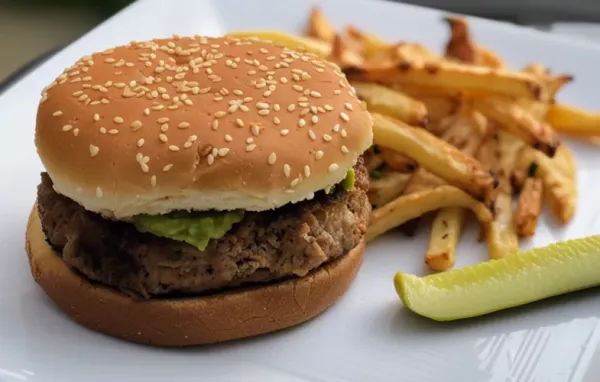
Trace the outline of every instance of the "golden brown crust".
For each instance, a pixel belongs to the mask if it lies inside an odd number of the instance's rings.
[[[37,212],[34,207],[28,222],[26,238],[26,247],[33,277],[51,299],[76,322],[87,328],[129,341],[160,346],[187,346],[219,342],[257,335],[293,326],[313,318],[334,303],[349,287],[362,263],[364,241],[344,256],[310,273],[304,277],[258,288],[241,289],[208,296],[171,299],[156,299],[138,301],[106,287],[93,284],[70,270],[46,243]]]
[[[337,66],[305,53],[298,53],[264,41],[195,37],[156,40],[119,47],[83,58],[63,73],[44,91],[37,118],[36,143],[39,154],[58,191],[93,211],[122,218],[139,213],[157,214],[179,209],[228,209],[265,210],[311,197],[311,193],[340,181],[372,141],[371,120]]]

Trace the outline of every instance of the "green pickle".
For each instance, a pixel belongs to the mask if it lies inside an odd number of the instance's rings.
[[[548,246],[512,254],[502,259],[489,261],[462,268],[423,277],[398,272],[394,279],[396,290],[404,305],[413,312],[437,321],[448,321],[478,316],[544,299],[553,296],[600,285],[600,235],[560,242]]]

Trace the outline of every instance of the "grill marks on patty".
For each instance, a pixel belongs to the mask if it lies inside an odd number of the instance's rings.
[[[50,177],[44,173],[38,189],[38,207],[43,229],[51,246],[60,253],[65,263],[91,280],[110,286],[138,298],[147,298],[175,293],[198,294],[254,283],[266,283],[294,276],[303,276],[328,261],[343,255],[358,244],[366,231],[370,210],[366,192],[368,188],[368,175],[361,158],[355,167],[356,176],[355,189],[350,193],[339,188],[330,195],[318,191],[313,200],[285,206],[274,211],[250,212],[222,238],[211,241],[203,252],[185,243],[140,232],[131,224],[106,220],[99,215],[88,211],[73,201],[55,192]]]

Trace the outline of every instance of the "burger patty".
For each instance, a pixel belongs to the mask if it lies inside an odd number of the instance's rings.
[[[38,190],[38,208],[42,226],[48,242],[68,266],[94,281],[113,287],[134,297],[143,299],[170,294],[200,294],[248,284],[265,283],[290,277],[302,276],[325,263],[343,255],[358,245],[366,231],[371,208],[367,197],[368,185],[368,173],[360,159],[355,168],[356,177],[354,190],[349,192],[339,187],[332,193],[318,192],[312,200],[288,205],[272,211],[250,212],[220,239],[211,240],[204,251],[183,242],[139,232],[131,223],[107,220],[98,214],[86,210],[74,201],[55,192],[50,177],[44,172]]]

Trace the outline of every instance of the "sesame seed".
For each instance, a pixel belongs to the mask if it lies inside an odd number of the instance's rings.
[[[293,188],[297,186],[299,184],[300,180],[299,178],[296,178],[291,181],[293,182],[290,182],[290,187]]]
[[[338,132],[340,131],[340,126],[341,125],[338,124],[334,125],[333,130],[333,131],[337,133]]]
[[[319,119],[317,115],[313,115],[311,119],[311,120],[315,125],[319,120]]]
[[[346,86],[342,79],[339,80],[339,85],[343,88],[347,87]]]
[[[271,112],[267,109],[263,109],[258,111],[258,114],[264,116],[268,115]]]
[[[141,140],[140,138],[137,142],[137,147],[142,147],[144,145],[145,141],[142,137]]]
[[[157,122],[161,124],[168,122],[170,119],[167,117],[162,117],[157,119]]]
[[[288,135],[289,131],[290,130],[285,129],[283,130],[281,130],[280,133],[283,137],[284,136]]]
[[[161,131],[163,132],[167,132],[169,128],[168,124],[165,123],[165,125],[164,123],[161,127]]]
[[[180,148],[178,146],[174,145],[170,145],[169,148],[169,150],[175,152],[180,151]]]
[[[303,87],[299,85],[293,85],[293,88],[294,90],[302,92],[303,91]]]
[[[284,84],[288,83],[288,79],[286,77],[282,77],[279,79],[282,84]]]
[[[274,104],[273,108],[275,112],[276,111],[279,111],[280,109],[280,105],[278,104]]]
[[[168,141],[168,137],[164,134],[159,134],[159,138],[163,143],[167,143]]]
[[[316,140],[316,136],[314,132],[313,131],[309,129],[308,135],[309,133],[309,135],[312,140]]]
[[[57,116],[61,116],[63,114],[62,111],[57,111],[52,114],[52,115],[56,117]]]
[[[305,108],[309,107],[310,104],[307,102],[300,102],[297,104],[301,107]]]
[[[76,136],[78,136],[79,130],[80,129],[76,128],[73,130],[73,135]]]
[[[237,89],[233,90],[233,92],[234,94],[239,96],[243,95],[243,91]]]
[[[291,172],[291,168],[288,164],[284,164],[283,169],[284,175],[287,177],[289,177]]]
[[[225,140],[228,142],[230,142],[234,139],[230,136],[232,135],[227,134],[225,136]]]
[[[183,149],[187,149],[190,148],[193,144],[192,142],[188,141],[186,141],[183,146],[185,148]]]
[[[349,117],[345,112],[341,112],[340,114],[340,118],[345,121],[349,121]]]
[[[236,119],[236,122],[237,126],[242,127],[244,126],[244,122],[240,119]]]
[[[256,124],[253,124],[251,130],[253,135],[258,136],[259,136],[260,131],[260,127]]]
[[[329,134],[324,134],[323,136],[323,140],[327,142],[329,142],[333,139],[332,138]]]
[[[315,158],[316,160],[320,160],[324,156],[324,152],[320,150],[318,150],[315,154]]]
[[[97,187],[96,190],[96,197],[98,198],[102,198],[103,193],[101,188],[99,187]]]
[[[77,97],[81,95],[82,93],[83,95],[83,91],[79,90],[80,91],[76,91],[72,93],[72,96]]]
[[[218,111],[214,113],[214,115],[216,118],[220,118],[225,116],[227,113],[223,111]]]
[[[329,173],[330,172],[334,172],[338,170],[339,168],[339,167],[336,163],[332,163],[328,168]]]
[[[119,130],[117,129],[110,129],[108,132],[109,134],[114,135],[118,134],[119,132]]]
[[[287,109],[289,112],[294,111],[296,107],[295,104],[290,104]]]
[[[107,132],[107,131],[104,127],[100,127],[100,129],[99,129],[101,134],[106,134]]]
[[[340,89],[336,89],[335,91],[334,89],[334,94],[336,95],[340,95],[342,93]]]
[[[321,94],[319,92],[315,91],[310,91],[310,94],[312,97],[319,98],[321,97]]]
[[[63,126],[62,127],[62,131],[65,132],[69,131],[73,128],[72,125],[65,125]]]
[[[300,76],[298,74],[294,73],[292,76],[293,80],[296,81],[300,81]]]
[[[150,114],[150,110],[151,109],[148,108],[144,109],[144,113],[145,115],[149,115]]]
[[[99,147],[95,146],[91,144],[90,143],[89,149],[91,157],[95,157],[99,152]]]
[[[306,178],[310,177],[311,171],[310,172],[310,168],[307,164],[304,168],[304,174]]]
[[[157,179],[155,175],[153,175],[150,180],[150,182],[152,187],[156,187],[157,183]]]
[[[119,116],[115,117],[114,117],[113,121],[118,124],[124,123],[122,122],[124,121],[122,117],[117,117]]]
[[[345,103],[344,105],[346,109],[351,110],[353,109],[351,104],[349,103]]]
[[[264,92],[263,95],[263,96],[267,97],[271,95],[273,93],[269,90],[268,90]]]
[[[218,150],[218,155],[222,157],[226,156],[227,154],[230,150],[229,148],[222,148]]]
[[[298,126],[300,127],[304,127],[306,124],[305,120],[304,119],[300,119],[298,122]]]
[[[269,108],[269,104],[262,102],[258,102],[257,104],[256,102],[256,107],[260,109],[267,109]]]
[[[268,163],[271,165],[275,164],[277,159],[276,154],[277,153],[273,152],[269,155],[268,159]]]
[[[301,76],[301,77],[303,80],[307,80],[311,79],[311,77],[307,72],[303,72]]]
[[[273,123],[276,125],[280,124],[280,119],[278,117],[274,117],[273,119]]]
[[[325,105],[324,106],[325,110],[329,111],[333,111],[334,109],[331,105],[327,104]]]
[[[168,172],[173,166],[173,164],[167,164],[167,165],[163,167],[163,172]]]
[[[131,127],[133,131],[138,131],[142,126],[142,122],[138,120],[136,120],[132,122],[130,126]]]
[[[252,151],[256,148],[256,144],[251,144],[247,146],[246,147],[246,151],[248,152]]]
[[[211,87],[205,87],[207,88],[203,88],[199,90],[199,94],[204,94],[208,93],[211,89]]]
[[[343,137],[347,137],[347,133],[345,129],[342,129],[341,132],[341,136]]]
[[[254,142],[254,138],[253,137],[249,137],[244,141],[248,144],[252,143]]]

